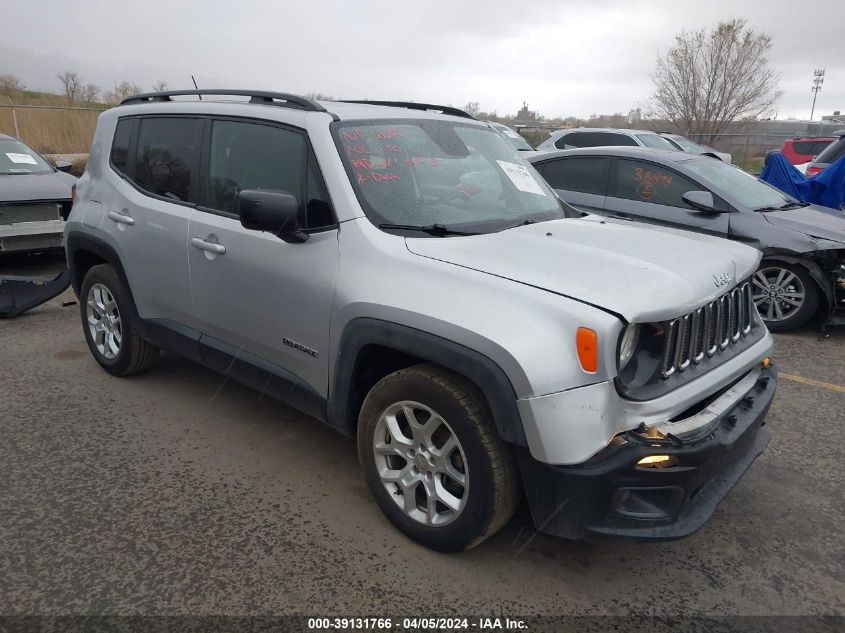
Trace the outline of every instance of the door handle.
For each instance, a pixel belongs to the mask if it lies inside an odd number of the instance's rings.
[[[109,218],[119,223],[130,225],[134,225],[135,221],[131,216],[115,211],[109,211],[107,214]]]
[[[191,245],[199,249],[221,255],[225,254],[226,248],[223,244],[209,242],[200,238],[191,238]]]

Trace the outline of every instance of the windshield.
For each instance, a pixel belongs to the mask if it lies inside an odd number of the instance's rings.
[[[743,206],[754,210],[775,208],[798,203],[793,198],[761,181],[739,168],[721,161],[708,158],[697,158],[683,163],[686,169],[699,176],[710,184],[715,193],[737,206]]]
[[[533,151],[534,148],[518,133],[512,129],[502,124],[494,123],[490,123],[494,128],[505,136],[506,139],[517,149],[523,151]]]
[[[666,139],[656,134],[639,134],[635,136],[647,147],[657,149],[661,149],[673,151],[679,151],[678,148],[671,143]]]
[[[387,224],[421,226],[439,225],[458,230],[477,232],[496,231],[525,222],[565,217],[562,205],[556,195],[539,175],[501,135],[487,126],[444,120],[416,120],[400,119],[338,124],[334,127],[336,144],[359,200],[370,220],[377,225]]]
[[[52,173],[52,167],[33,150],[23,143],[14,139],[0,139],[0,175]]]
[[[682,136],[676,136],[669,139],[680,147],[684,151],[692,153],[697,153],[707,151],[706,148]]]

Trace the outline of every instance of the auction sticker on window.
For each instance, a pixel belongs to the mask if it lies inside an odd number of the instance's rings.
[[[27,154],[19,153],[13,153],[7,152],[6,155],[10,161],[14,163],[23,164],[28,164],[37,165],[36,160],[31,156]]]
[[[497,162],[516,188],[521,191],[545,196],[546,194],[526,167],[521,165],[505,161],[497,160]]]

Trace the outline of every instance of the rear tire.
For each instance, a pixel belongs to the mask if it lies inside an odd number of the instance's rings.
[[[160,350],[139,335],[140,318],[136,315],[130,294],[111,265],[102,264],[92,267],[87,273],[82,284],[79,303],[84,334],[90,350],[96,361],[108,372],[117,376],[124,376],[142,371],[152,366],[158,358]]]
[[[500,529],[513,515],[519,497],[516,472],[510,448],[501,441],[495,429],[485,400],[474,385],[459,375],[433,365],[419,365],[390,374],[379,381],[368,394],[360,411],[358,425],[358,452],[367,482],[379,506],[392,523],[409,537],[434,550],[452,552],[472,548]]]
[[[762,318],[771,332],[784,332],[796,329],[807,323],[817,312],[820,300],[820,289],[805,267],[798,264],[791,264],[775,260],[763,261],[752,277],[752,292],[754,301]]]

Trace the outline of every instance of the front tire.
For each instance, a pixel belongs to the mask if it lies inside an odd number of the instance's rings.
[[[763,262],[752,278],[752,295],[759,313],[771,332],[783,332],[797,329],[809,321],[817,312],[820,299],[820,289],[804,266],[771,260]]]
[[[96,361],[108,372],[117,376],[124,376],[142,371],[152,366],[159,356],[159,349],[139,335],[139,321],[128,291],[111,265],[103,264],[92,267],[86,274],[80,292],[80,310],[84,334],[89,348]]]
[[[407,536],[435,550],[449,552],[471,548],[500,529],[512,516],[518,500],[517,476],[510,450],[497,435],[486,402],[474,385],[458,375],[433,365],[419,365],[388,375],[376,384],[368,394],[360,411],[358,426],[358,452],[367,482],[381,510]]]

